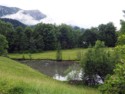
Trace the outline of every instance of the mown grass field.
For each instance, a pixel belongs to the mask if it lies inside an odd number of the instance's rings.
[[[27,54],[29,53],[25,54],[14,54],[16,53],[12,54],[9,54],[9,57],[13,59],[30,59],[30,54],[31,56],[31,58],[34,59],[50,59],[55,60],[56,58],[56,51],[47,51],[39,53]],[[78,60],[80,54],[85,52],[87,49],[82,49],[78,48],[80,49],[72,49],[66,50],[62,50],[62,60]]]
[[[88,87],[72,86],[65,83],[60,82],[52,79],[51,78],[44,75],[34,70],[29,67],[12,60],[4,57],[0,57],[0,94],[100,94],[100,92],[96,89],[90,88]]]

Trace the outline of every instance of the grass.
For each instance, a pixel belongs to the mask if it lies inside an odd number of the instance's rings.
[[[79,55],[82,51],[83,53],[87,50],[86,49],[82,49],[78,48],[80,49],[74,49],[66,50],[62,50],[62,59],[65,60],[78,60],[79,56]],[[34,59],[49,59],[56,60],[56,51],[44,51],[46,52],[36,53],[31,54],[31,58]],[[9,54],[9,57],[13,59],[30,59],[30,54],[18,54],[12,53],[14,54]]]
[[[100,94],[100,92],[96,89],[91,88],[87,87],[77,87],[69,85],[65,83],[60,82],[52,79],[51,78],[40,73],[34,70],[29,67],[19,63],[15,61],[8,58],[2,57],[0,57],[0,94]]]

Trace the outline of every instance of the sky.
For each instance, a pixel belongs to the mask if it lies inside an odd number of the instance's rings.
[[[120,27],[120,19],[121,19],[125,20],[124,16],[123,18],[124,12],[123,14],[122,10],[125,10],[125,0],[0,0],[0,5],[3,5],[13,7],[18,7],[27,10],[37,9],[41,11],[43,13],[47,15],[47,17],[46,21],[58,24],[64,23],[72,25],[76,25],[85,28],[95,27],[99,25],[100,24],[105,24],[109,22],[113,22],[114,24],[117,28],[118,30]]]

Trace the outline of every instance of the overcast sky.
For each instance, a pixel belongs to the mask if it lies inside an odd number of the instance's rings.
[[[77,25],[81,27],[86,28],[94,26],[98,26],[99,24],[104,23],[112,22],[116,25],[115,26],[119,28],[120,26],[120,19],[124,19],[122,10],[124,10],[125,8],[125,0],[0,0],[0,5],[4,5],[8,6],[17,7],[27,10],[32,9],[37,9],[41,11],[41,12],[45,14],[54,21],[58,24],[59,23],[65,23],[70,24]]]

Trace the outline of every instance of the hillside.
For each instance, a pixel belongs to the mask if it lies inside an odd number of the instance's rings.
[[[99,91],[96,90],[91,88],[85,87],[77,87],[68,85],[58,81],[52,79],[34,70],[29,67],[12,60],[4,57],[0,57],[0,94],[99,94]]]
[[[26,27],[26,25],[17,20],[5,18],[0,18],[0,20],[5,21],[3,22],[11,23],[15,28],[19,26],[24,27]]]

